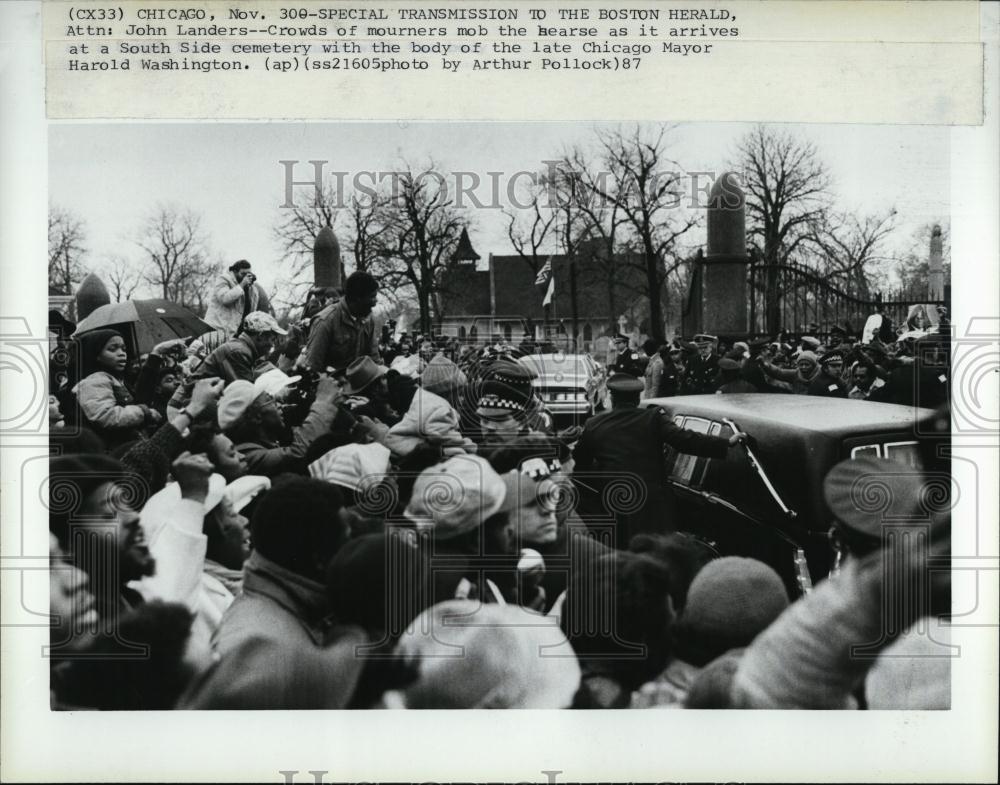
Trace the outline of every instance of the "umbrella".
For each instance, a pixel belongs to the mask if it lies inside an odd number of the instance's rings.
[[[213,329],[188,309],[164,299],[132,300],[100,306],[78,324],[74,337],[99,328],[118,329],[131,344],[130,349],[139,354],[147,353],[158,343],[170,339],[196,337]]]

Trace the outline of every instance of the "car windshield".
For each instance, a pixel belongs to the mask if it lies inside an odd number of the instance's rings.
[[[559,374],[574,376],[585,376],[588,372],[585,356],[579,355],[530,355],[520,359],[520,362],[528,366],[540,376],[552,376]]]

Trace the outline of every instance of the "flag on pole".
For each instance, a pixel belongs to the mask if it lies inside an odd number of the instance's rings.
[[[539,271],[535,281],[535,285],[541,287],[547,287],[543,302],[543,306],[547,306],[551,304],[554,293],[554,278],[552,266],[552,257],[550,256]]]

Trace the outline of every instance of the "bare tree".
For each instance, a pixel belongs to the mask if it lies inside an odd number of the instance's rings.
[[[807,239],[818,251],[822,265],[821,270],[825,277],[844,291],[860,299],[869,299],[874,286],[883,281],[885,277],[879,266],[890,259],[882,253],[885,240],[893,233],[896,212],[894,208],[881,213],[861,216],[851,213],[830,214],[811,224]]]
[[[315,194],[315,198],[309,204],[297,204],[291,208],[280,208],[279,216],[273,228],[273,233],[282,251],[282,261],[288,264],[290,269],[290,280],[297,283],[306,278],[312,281],[312,253],[316,237],[323,228],[329,227],[336,232],[341,213],[342,195],[332,185],[328,186]]]
[[[352,253],[354,270],[369,272],[378,279],[385,274],[385,256],[386,244],[390,230],[389,226],[390,218],[389,208],[390,198],[380,193],[372,193],[360,198],[356,194],[351,196],[348,212],[349,221],[348,238]]]
[[[522,186],[518,197],[519,207],[507,209],[503,211],[508,223],[507,228],[507,235],[518,256],[527,264],[533,274],[537,275],[553,248],[555,237],[559,229],[558,220],[558,211],[550,204],[547,196],[548,186],[543,180],[535,184]]]
[[[144,263],[143,280],[156,288],[159,296],[203,313],[205,303],[205,290],[212,271],[208,261],[207,241],[202,233],[200,217],[191,211],[171,205],[159,205],[144,222],[135,241],[142,250]]]
[[[589,157],[581,148],[577,147],[564,154],[547,184],[558,207],[558,232],[560,244],[566,254],[574,259],[586,249],[589,263],[583,271],[578,282],[603,289],[607,297],[608,328],[612,331],[617,330],[618,290],[629,285],[627,281],[620,280],[619,259],[619,230],[625,220],[619,205],[594,197],[603,186],[599,182],[602,175],[592,173]]]
[[[828,206],[831,179],[813,144],[797,139],[791,134],[759,125],[737,144],[738,162],[747,192],[746,207],[749,218],[748,235],[766,264],[783,264],[789,259],[799,245],[807,239],[811,225],[822,218]]]
[[[85,244],[85,227],[82,220],[66,209],[55,206],[50,206],[48,217],[48,285],[68,294],[72,293],[75,284],[79,283],[85,275],[82,265],[82,260],[86,252]]]
[[[108,282],[111,295],[115,302],[123,302],[132,298],[143,282],[142,277],[136,268],[135,264],[120,256],[114,256],[105,261],[103,268],[104,278]]]
[[[660,125],[650,134],[637,125],[634,129],[598,133],[601,171],[582,175],[578,183],[577,197],[581,206],[591,205],[583,209],[594,210],[596,203],[604,213],[614,215],[614,260],[617,265],[635,268],[641,275],[641,293],[649,302],[649,332],[653,338],[664,341],[663,289],[669,275],[686,261],[678,254],[678,247],[684,235],[697,224],[697,219],[681,210],[681,175],[679,165],[667,157],[666,151],[670,126]],[[595,232],[604,222],[595,221],[592,225]],[[579,160],[577,170],[586,173],[588,169],[579,167]]]
[[[795,251],[810,235],[810,227],[822,221],[829,204],[830,176],[814,145],[798,139],[789,133],[759,125],[741,139],[737,146],[738,163],[747,192],[746,207],[749,219],[748,240],[756,249],[767,268],[765,287],[765,305],[767,330],[775,333],[780,327],[780,299],[782,295],[778,287],[778,265],[787,263]]]
[[[452,264],[451,256],[458,241],[464,222],[433,162],[429,162],[421,171],[414,172],[407,166],[399,175],[391,201],[386,209],[381,256],[387,263],[381,277],[386,287],[391,289],[401,285],[411,287],[415,293],[419,308],[421,331],[431,331],[432,310],[440,311],[438,296],[443,280]]]

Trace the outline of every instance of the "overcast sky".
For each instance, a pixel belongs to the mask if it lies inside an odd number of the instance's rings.
[[[158,202],[181,204],[198,213],[214,254],[223,260],[250,259],[266,286],[269,277],[282,275],[276,264],[280,254],[272,232],[284,198],[284,170],[279,160],[300,160],[295,175],[303,180],[311,176],[310,159],[327,160],[326,171],[398,170],[401,157],[417,164],[431,155],[444,169],[477,172],[486,180],[488,171],[534,171],[569,146],[592,141],[596,124],[544,123],[142,123],[50,123],[50,203],[69,209],[86,223],[89,264],[97,269],[111,255],[140,259],[131,237]],[[923,126],[802,125],[782,127],[814,142],[832,177],[837,209],[872,213],[895,206],[898,226],[890,251],[909,248],[914,230],[924,223],[950,219],[949,129]],[[689,171],[716,171],[734,158],[736,142],[751,126],[736,123],[682,124],[671,134],[670,155]],[[471,241],[480,254],[512,253],[500,209],[476,209]],[[703,242],[703,231],[691,240]]]

